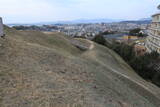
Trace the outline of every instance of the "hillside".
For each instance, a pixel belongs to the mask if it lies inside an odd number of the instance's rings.
[[[107,48],[94,43],[88,40],[80,39],[73,39],[66,36],[60,33],[44,33],[36,31],[17,31],[11,28],[5,27],[6,37],[5,39],[0,39],[0,103],[0,107],[160,107],[160,89],[153,85],[145,81],[135,74],[133,70],[114,52]]]

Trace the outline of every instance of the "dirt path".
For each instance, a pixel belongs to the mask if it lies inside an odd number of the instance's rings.
[[[89,50],[91,50],[95,47],[93,42],[91,41],[89,41],[91,45],[90,44]]]
[[[115,73],[122,76],[122,77],[127,78],[127,79],[136,83],[141,86],[145,89],[148,90],[148,88],[142,84],[141,84],[138,82],[134,80],[133,80],[128,76],[124,74],[114,70],[114,69],[108,66],[107,67],[109,68]],[[89,50],[92,50],[95,46],[93,42],[89,40],[86,40],[90,43]],[[107,66],[105,64],[99,61],[99,63],[100,63],[105,66]]]
[[[160,105],[159,101],[160,99],[156,94],[157,93],[152,92],[154,91],[148,87],[144,84],[138,81],[139,80],[132,79],[132,78],[128,76],[123,73],[119,72],[115,70],[109,66],[108,66],[102,62],[98,60],[97,60],[100,64],[106,67],[106,65],[108,69],[109,68],[112,72],[114,74],[118,76],[119,77],[120,77],[129,84],[133,86],[130,87],[136,87],[136,88],[135,90],[140,94],[143,96],[146,96],[147,100],[148,99],[152,99],[154,103],[158,106]],[[95,48],[94,42],[93,42],[89,40],[86,40],[90,43],[89,50],[89,51]],[[93,57],[92,55],[93,55],[93,51],[91,56],[92,56],[92,57],[96,59],[94,55]],[[146,94],[147,95],[149,96],[147,98]]]
[[[92,50],[95,46],[93,41],[87,40],[86,41],[90,43],[89,50]]]

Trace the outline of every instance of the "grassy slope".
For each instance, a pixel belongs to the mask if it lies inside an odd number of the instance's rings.
[[[110,50],[104,47],[95,44],[94,49],[86,51],[82,51],[72,45],[70,42],[72,39],[68,37],[63,36],[63,34],[57,33],[49,34],[45,34],[41,32],[31,31],[18,31],[6,27],[5,31],[7,35],[6,40],[0,39],[0,51],[0,105],[3,107],[55,107],[57,104],[62,106],[66,106],[66,104],[75,104],[82,107],[87,106],[89,107],[93,105],[97,107],[152,107],[159,105],[158,101],[156,97],[159,97],[159,89],[153,85],[148,84],[133,72],[133,71],[120,57]],[[144,85],[154,92],[157,96],[151,94],[142,87],[129,80],[118,74],[113,72],[114,71],[119,72],[131,78],[135,81]],[[79,40],[84,44],[88,45],[87,41]]]

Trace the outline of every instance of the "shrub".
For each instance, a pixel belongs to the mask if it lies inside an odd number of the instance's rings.
[[[143,78],[147,80],[151,81],[155,84],[159,86],[160,86],[160,66],[159,68],[160,64],[160,55],[156,52],[147,53],[142,56],[136,56],[134,49],[134,47],[132,46],[126,45],[128,44],[113,42],[113,44],[108,46],[110,47],[108,48],[110,48],[120,55],[135,71],[138,74]]]
[[[97,35],[93,38],[92,42],[93,41],[97,43],[102,45],[106,45],[106,39],[101,35]]]

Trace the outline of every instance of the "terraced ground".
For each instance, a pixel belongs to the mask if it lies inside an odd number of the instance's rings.
[[[0,39],[0,107],[160,107],[160,89],[152,84],[147,82],[142,79],[114,52],[107,48],[94,43],[88,40],[80,39],[73,39],[66,36],[60,33],[46,33],[34,31],[17,31],[11,28],[5,27],[6,37],[5,39]]]

